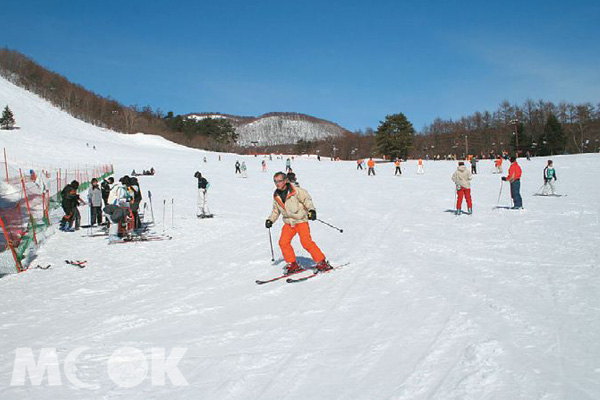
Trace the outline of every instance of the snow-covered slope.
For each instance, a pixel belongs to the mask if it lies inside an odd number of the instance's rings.
[[[554,157],[561,197],[534,197],[546,159],[522,160],[524,211],[496,209],[501,182],[484,160],[472,185],[475,215],[457,217],[446,211],[454,205],[453,162],[426,162],[426,174],[417,176],[415,162],[407,162],[402,177],[393,177],[393,164],[378,165],[375,178],[355,169],[355,163],[298,158],[292,163],[301,185],[311,192],[320,219],[345,229],[342,234],[316,221],[311,224],[312,236],[333,264],[351,263],[342,269],[301,284],[280,282],[259,286],[253,280],[277,275],[283,265],[277,245],[281,221],[273,227],[276,263],[270,263],[269,236],[263,224],[271,209],[272,173],[284,168],[284,159],[268,161],[268,173],[260,172],[260,158],[213,154],[189,149],[146,135],[125,136],[86,125],[50,107],[47,103],[0,79],[0,104],[10,104],[21,130],[0,133],[0,144],[23,161],[56,164],[114,161],[118,177],[135,169],[155,167],[158,175],[139,179],[144,192],[152,190],[157,231],[174,235],[171,241],[107,246],[105,239],[85,237],[86,232],[58,233],[39,250],[38,264],[53,264],[49,270],[32,270],[0,279],[2,298],[0,326],[0,399],[160,398],[183,399],[599,399],[600,395],[600,277],[598,245],[600,241],[598,155]],[[56,349],[62,384],[50,387],[47,376],[37,385],[12,386],[15,356],[19,348],[31,348],[37,360],[42,348]],[[161,359],[157,347],[170,354],[173,348],[187,349],[176,365],[188,385],[174,386],[169,376],[153,385],[143,357]],[[196,169],[210,180],[209,203],[214,219],[196,220]],[[236,159],[247,161],[249,179],[236,178],[233,166]],[[66,259],[87,259],[89,267],[81,269],[62,263]],[[114,358],[126,347],[142,352],[137,357]],[[301,264],[311,264],[296,238],[294,242]],[[128,388],[115,382],[115,372],[124,384],[146,377],[138,386]],[[509,205],[508,188],[504,186],[500,204]],[[97,152],[86,148],[86,141],[97,146]]]
[[[336,137],[344,134],[346,130],[338,125],[328,121],[297,113],[271,113],[255,117],[244,117],[222,114],[188,114],[187,118],[199,119],[208,118],[224,118],[230,120],[238,135],[238,144],[245,146],[255,145],[264,146],[287,144],[296,144],[299,140],[312,141]]]

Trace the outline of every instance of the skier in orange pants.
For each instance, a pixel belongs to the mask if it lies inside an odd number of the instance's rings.
[[[313,241],[310,233],[309,220],[316,220],[316,212],[311,197],[305,189],[295,186],[289,182],[285,173],[281,172],[277,172],[274,176],[274,181],[276,188],[273,197],[273,209],[271,215],[265,222],[265,227],[269,229],[282,213],[284,225],[282,229],[279,244],[286,263],[286,274],[294,273],[302,269],[297,263],[295,254],[290,242],[296,234],[298,234],[302,245],[311,255],[316,264],[316,269],[320,271],[326,271],[332,268],[319,248]]]

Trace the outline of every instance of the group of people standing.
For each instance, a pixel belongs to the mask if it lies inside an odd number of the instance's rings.
[[[472,173],[468,171],[462,161],[458,163],[457,169],[453,174],[451,179],[456,185],[456,215],[461,214],[462,202],[464,197],[467,204],[467,214],[472,214],[472,203],[470,185],[472,178]],[[515,155],[510,158],[510,166],[507,175],[501,178],[502,182],[509,182],[510,186],[510,191],[513,204],[512,209],[523,209],[523,201],[520,193],[522,170]],[[546,196],[549,190],[555,196],[555,187],[553,181],[557,181],[557,177],[552,160],[548,160],[543,172],[544,183],[541,195]],[[496,171],[501,170],[502,158],[498,157],[495,161]]]
[[[141,228],[141,221],[139,215],[139,210],[142,196],[138,181],[136,177],[123,176],[116,185],[113,177],[103,180],[101,186],[97,178],[93,178],[87,194],[87,204],[78,194],[79,182],[75,180],[65,186],[61,192],[64,215],[60,222],[60,230],[70,232],[81,228],[81,216],[77,206],[88,204],[90,209],[90,227],[103,225],[103,213],[107,218],[107,224],[110,225],[109,234],[113,238],[119,235],[119,224],[126,220],[131,230]]]

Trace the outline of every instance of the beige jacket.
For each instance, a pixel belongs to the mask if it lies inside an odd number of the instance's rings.
[[[464,165],[460,165],[457,169],[452,176],[452,180],[457,186],[457,191],[459,188],[458,186],[463,187],[469,189],[470,187],[470,182],[472,179],[472,175],[470,171]]]
[[[315,210],[311,197],[305,189],[290,184],[291,189],[288,194],[285,203],[282,202],[280,198],[275,191],[273,198],[273,211],[268,219],[274,223],[281,213],[283,216],[283,222],[292,226],[294,226],[299,223],[308,222],[308,210]]]

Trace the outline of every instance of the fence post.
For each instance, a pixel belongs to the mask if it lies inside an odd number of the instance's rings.
[[[3,147],[4,151],[5,167],[6,175],[6,179],[7,185],[9,182],[8,165],[6,151],[5,147],[4,149]]]
[[[27,194],[25,183],[22,173],[21,169],[19,169],[20,176],[26,202],[26,204],[30,219],[30,222],[32,229],[33,234],[34,242],[36,245],[38,244],[36,234],[35,227],[35,223],[30,207]]]
[[[23,270],[21,263],[15,250],[10,237],[7,229],[3,220],[3,218],[1,214],[0,215],[0,224],[1,226],[7,241],[8,246],[10,249],[12,254],[15,261],[17,272],[22,272]]]

